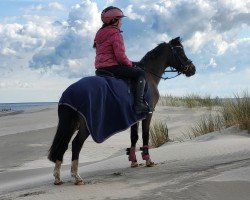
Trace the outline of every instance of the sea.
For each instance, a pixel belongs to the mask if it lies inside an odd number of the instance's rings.
[[[0,111],[7,110],[15,110],[13,111],[25,110],[31,108],[47,106],[54,105],[58,103],[59,102],[27,102],[23,103],[0,103]]]

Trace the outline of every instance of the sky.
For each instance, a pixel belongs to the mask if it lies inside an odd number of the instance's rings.
[[[95,51],[92,47],[95,34],[102,24],[99,13],[106,7],[112,5],[121,8],[127,17],[123,19],[123,34],[127,56],[133,61],[138,61],[149,51],[162,42],[167,42],[173,38],[181,36],[187,57],[192,60],[198,72],[193,76],[188,78],[183,75],[171,80],[161,81],[158,87],[161,95],[183,96],[193,94],[222,98],[231,97],[244,91],[249,91],[250,85],[250,0],[125,0],[62,0],[58,1],[38,0],[0,0],[0,103],[29,102],[57,102],[65,89],[71,84],[84,77],[94,75],[94,67]],[[173,74],[165,74],[170,77]]]

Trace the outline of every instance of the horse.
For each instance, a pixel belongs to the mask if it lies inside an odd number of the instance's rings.
[[[197,70],[191,60],[187,58],[180,37],[176,38],[171,40],[167,43],[163,42],[159,44],[145,55],[137,64],[137,65],[146,72],[147,83],[150,90],[150,100],[149,105],[152,112],[150,112],[141,120],[142,124],[142,131],[143,147],[141,147],[142,153],[142,159],[146,161],[146,166],[150,167],[154,166],[154,162],[151,160],[149,152],[149,132],[152,115],[160,96],[159,92],[157,88],[161,79],[169,79],[163,77],[164,73],[169,71],[178,73],[176,76],[183,74],[187,77],[193,76]],[[76,131],[76,135],[72,142],[72,152],[71,175],[75,181],[75,185],[80,185],[84,184],[83,180],[78,172],[79,154],[85,141],[90,134],[86,120],[78,111],[67,105],[58,105],[58,116],[59,120],[57,130],[48,153],[48,159],[55,163],[54,172],[53,174],[55,179],[54,184],[59,186],[63,183],[60,176],[60,172],[64,154],[67,149],[72,136]],[[130,132],[131,146],[127,150],[127,154],[132,167],[137,167],[138,165],[135,152],[136,150],[136,145],[138,138],[138,133],[139,121],[138,121],[130,126]],[[166,69],[170,67],[170,71]]]

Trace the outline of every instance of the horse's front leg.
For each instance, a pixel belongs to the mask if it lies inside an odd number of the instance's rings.
[[[150,124],[152,116],[152,114],[148,114],[146,118],[142,122],[142,135],[143,143],[143,147],[140,148],[140,149],[142,152],[142,159],[146,161],[146,165],[147,167],[151,167],[155,165],[153,161],[151,160],[149,152],[149,134]]]
[[[132,126],[131,127],[131,147],[129,148],[127,148],[127,155],[129,156],[128,158],[130,162],[131,160],[131,166],[132,168],[137,167],[138,167],[138,163],[137,161],[135,151],[136,153],[136,144],[138,140],[138,129],[139,123],[137,123]]]

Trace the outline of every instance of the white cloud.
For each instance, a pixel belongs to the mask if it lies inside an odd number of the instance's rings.
[[[12,55],[16,55],[16,51],[11,49],[7,47],[2,49],[1,50],[0,54],[7,56]]]
[[[223,54],[232,41],[235,35],[230,36],[231,31],[240,30],[244,24],[250,24],[250,6],[247,2],[242,0],[237,3],[233,1],[205,1],[207,0],[191,1],[180,0],[175,2],[167,1],[154,1],[150,3],[146,3],[141,7],[135,7],[134,5],[133,13],[138,14],[142,14],[146,20],[145,21],[146,24],[151,24],[153,30],[158,33],[166,33],[172,37],[180,35],[186,40],[188,40],[190,45],[194,51],[204,47],[208,42],[213,42],[216,47],[219,54]]]
[[[39,11],[44,10],[50,10],[54,11],[56,10],[60,11],[64,11],[65,9],[63,5],[57,2],[52,2],[47,5],[40,4],[32,7],[32,8],[30,9]]]
[[[5,55],[13,55],[23,57],[23,55],[29,53],[33,53],[43,47],[46,43],[51,42],[57,37],[60,32],[60,28],[53,26],[53,23],[45,20],[38,16],[35,21],[29,21],[25,24],[20,24],[16,23],[10,24],[2,24],[0,30],[0,38],[5,38],[0,40],[0,44],[1,48],[0,54]],[[40,23],[41,20],[44,23]]]
[[[133,20],[137,20],[138,19],[142,21],[143,22],[145,21],[145,17],[142,15],[136,14],[138,13],[133,12],[133,5],[129,5],[128,7],[124,9],[124,12],[127,17]]]
[[[217,67],[217,64],[214,58],[211,58],[210,61],[209,65],[213,67],[213,68]]]
[[[90,51],[92,48],[95,33],[101,25],[100,16],[96,3],[87,0],[80,4],[73,6],[69,14],[69,17],[67,21],[68,26],[65,30],[57,40],[58,42],[56,45],[52,44],[49,49],[49,52],[47,46],[42,49],[33,56],[32,61],[30,61],[30,67],[35,69],[44,68],[55,68],[57,73],[71,77],[73,76],[80,77],[84,74],[86,75],[90,73],[86,69],[93,65],[94,61],[94,50]],[[70,64],[75,58],[78,67],[72,68]]]
[[[230,70],[232,72],[236,70],[236,67],[231,67]]]
[[[185,78],[167,82],[171,87],[161,87],[162,92],[166,90],[173,92],[178,91],[182,94],[188,91],[196,90],[201,93],[206,91],[219,96],[219,90],[225,95],[230,92],[230,83],[232,86],[232,80],[239,80],[239,84],[234,85],[233,91],[245,85],[250,85],[249,78],[250,73],[243,70],[249,68],[250,42],[249,32],[250,20],[250,5],[248,1],[242,0],[178,0],[174,1],[170,0],[152,0],[105,1],[98,5],[98,1],[85,0],[73,6],[68,13],[68,18],[60,18],[50,11],[59,11],[66,10],[62,3],[55,2],[38,5],[35,9],[40,11],[25,12],[24,16],[2,21],[0,25],[0,81],[1,95],[8,94],[7,89],[17,92],[18,88],[26,89],[24,91],[35,93],[35,89],[50,87],[58,93],[65,85],[72,82],[72,78],[85,76],[93,74],[95,51],[92,47],[94,37],[96,32],[101,25],[100,13],[104,5],[112,4],[121,8],[128,17],[124,19],[123,33],[125,41],[126,51],[131,60],[138,60],[143,57],[145,53],[161,42],[167,41],[177,36],[181,36],[187,54],[197,67],[197,75],[191,78],[192,82],[186,82]],[[212,91],[211,86],[218,86],[217,91]],[[8,81],[9,76],[14,76],[13,82]],[[64,86],[57,85],[57,81],[64,83]],[[190,85],[188,89],[183,89],[183,85]],[[46,83],[45,78],[52,80]],[[31,78],[26,80],[27,74]],[[32,83],[39,79],[37,84]],[[240,36],[242,30],[246,31]],[[218,75],[218,71],[224,72]],[[4,87],[6,91],[2,94]]]

